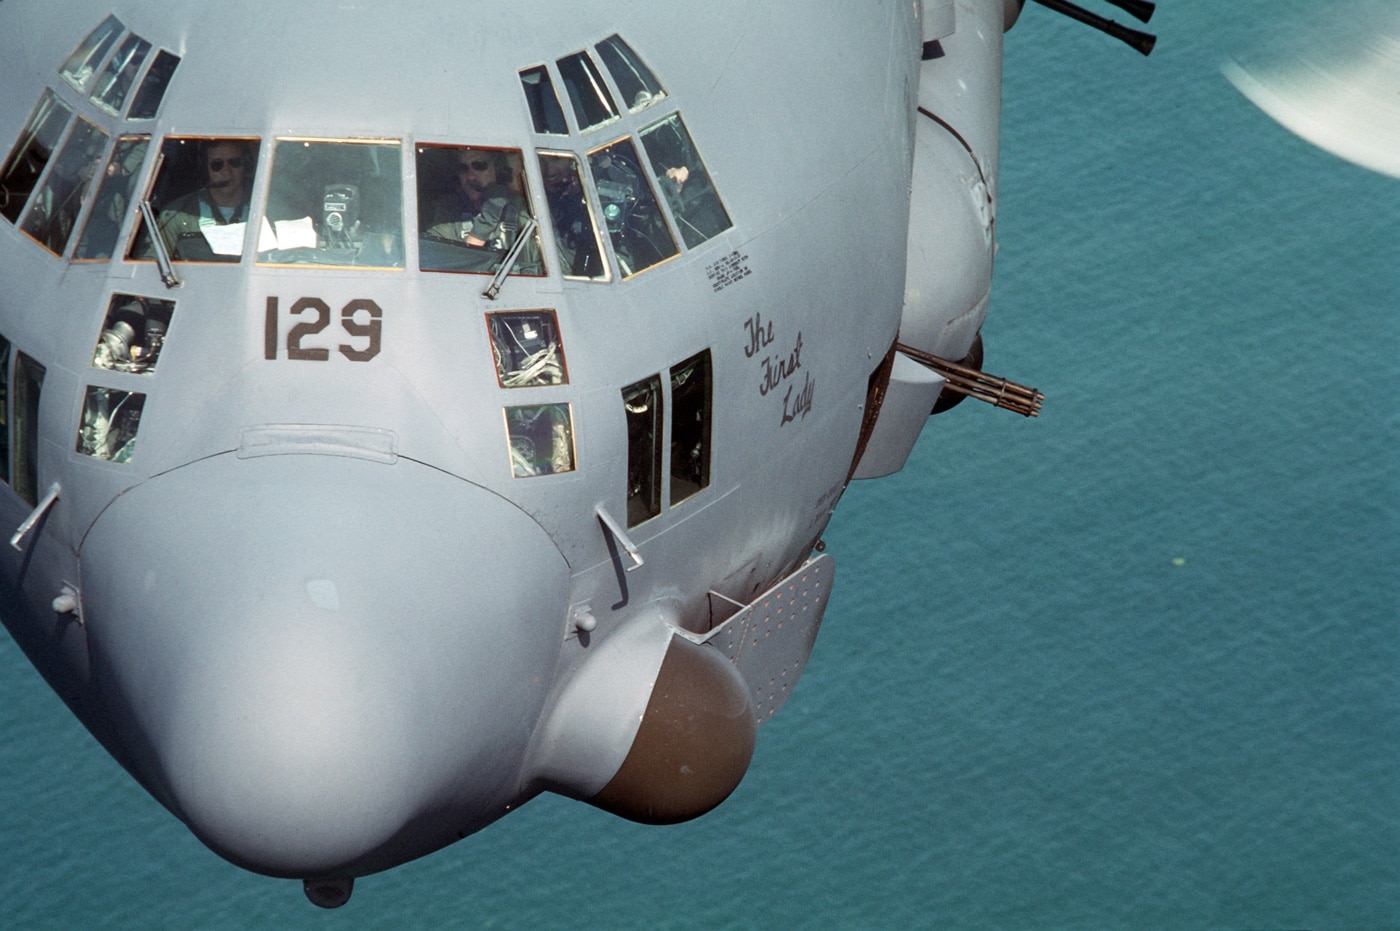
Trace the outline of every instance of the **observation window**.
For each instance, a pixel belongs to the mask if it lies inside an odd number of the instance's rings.
[[[609,71],[624,101],[632,113],[638,111],[665,97],[666,93],[654,75],[630,47],[617,34],[595,45],[600,57]]]
[[[0,335],[0,481],[8,485],[10,481],[9,417],[9,372],[11,343],[4,337]]]
[[[353,140],[333,141],[282,139],[276,142],[265,214],[258,235],[258,262],[281,265],[307,264],[340,267],[403,268],[402,145],[396,140]]]
[[[678,249],[657,204],[655,196],[641,169],[635,147],[630,138],[624,138],[589,154],[590,164],[604,219],[624,279],[676,255]]]
[[[167,137],[161,144],[159,168],[149,195],[159,229],[173,260],[195,262],[238,262],[243,253],[249,217],[249,200],[257,162],[259,143],[257,139]],[[139,222],[128,258],[153,260],[155,252],[144,222]]]
[[[171,322],[175,305],[173,301],[117,293],[112,296],[107,314],[93,354],[92,368],[141,374],[153,374]]]
[[[417,148],[417,173],[419,216],[420,268],[428,271],[482,273],[496,273],[532,215],[520,150],[457,146],[422,146]],[[537,229],[516,260],[511,275],[543,275]]]
[[[557,63],[561,78],[572,105],[580,130],[588,130],[619,119],[619,111],[597,67],[585,51],[560,59]]]
[[[0,172],[0,214],[13,223],[16,221],[45,168],[62,134],[72,110],[51,91],[46,89]]]
[[[504,388],[546,386],[568,383],[567,374],[557,320],[552,310],[505,312],[487,314],[487,319],[499,384]]]
[[[673,417],[671,426],[670,505],[675,506],[708,486],[710,477],[712,386],[712,369],[710,351],[706,350],[670,369]]]
[[[106,260],[112,256],[121,225],[131,214],[138,174],[150,144],[150,136],[120,136],[105,167],[92,210],[89,214],[74,254],[76,260]]]
[[[87,392],[75,451],[97,459],[119,463],[129,463],[134,452],[139,423],[146,398],[146,394],[90,385]]]
[[[512,471],[513,476],[518,478],[570,472],[575,469],[574,439],[570,405],[561,403],[539,405],[506,407],[504,410],[509,441]]]
[[[597,280],[608,278],[608,270],[602,258],[602,249],[597,228],[590,209],[588,192],[583,183],[577,159],[572,155],[540,152],[538,157],[556,245],[564,278]]]
[[[151,48],[151,44],[133,33],[125,39],[97,82],[89,99],[114,117],[121,112],[127,96]]]
[[[663,408],[661,381],[658,374],[621,389],[626,418],[628,439],[627,484],[627,526],[632,527],[657,516],[661,508],[662,449],[661,443]]]
[[[21,226],[22,230],[56,255],[63,255],[76,223],[77,217],[99,165],[108,140],[107,134],[93,124],[80,117],[58,155],[43,185],[31,200],[31,206]]]
[[[679,114],[673,114],[641,131],[641,136],[657,185],[662,191],[687,248],[694,248],[732,225],[707,171]]]
[[[154,119],[170,81],[180,61],[179,57],[168,51],[162,49],[157,55],[141,84],[128,112],[128,119],[135,120]]]
[[[122,24],[114,15],[110,15],[81,42],[60,69],[61,76],[80,91],[84,90],[90,80],[118,37],[125,30]]]
[[[20,351],[16,356],[14,379],[14,404],[15,420],[13,436],[13,461],[14,489],[18,495],[32,506],[37,504],[39,482],[38,477],[38,453],[40,396],[46,368]]]
[[[544,65],[520,71],[522,86],[532,117],[535,132],[540,134],[555,135],[568,135],[568,129],[563,112],[547,68]]]

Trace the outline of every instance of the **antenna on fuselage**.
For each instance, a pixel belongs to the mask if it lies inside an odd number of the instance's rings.
[[[1144,55],[1150,55],[1155,45],[1157,36],[1130,28],[1085,10],[1065,0],[1035,0],[1040,4],[1093,27],[1131,46]],[[1155,9],[1155,5],[1144,0],[1108,0],[1114,5],[1125,10],[1145,23]]]

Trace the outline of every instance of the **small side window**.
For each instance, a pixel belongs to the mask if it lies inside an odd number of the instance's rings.
[[[402,172],[402,146],[398,140],[316,140],[282,139],[276,142],[265,216],[258,235],[258,262],[269,264],[308,264],[339,267],[400,268],[404,266]]]
[[[671,456],[670,465],[671,481],[670,502],[673,506],[696,494],[708,486],[710,479],[712,386],[711,355],[708,349],[670,369],[673,414],[671,428]]]
[[[588,193],[583,183],[577,159],[571,154],[542,153],[538,157],[556,245],[564,277],[589,280],[607,279],[609,271],[603,259],[599,233],[590,209]]]
[[[112,256],[122,224],[133,213],[133,200],[139,172],[150,143],[150,137],[144,135],[119,137],[104,171],[92,210],[89,214],[74,254],[74,260],[106,260]]]
[[[632,527],[657,516],[661,510],[662,458],[662,424],[663,408],[660,377],[655,375],[621,389],[626,418],[628,441],[627,482],[627,526]]]
[[[635,148],[630,138],[625,138],[589,154],[589,160],[603,215],[622,274],[626,278],[678,254],[678,249],[661,213],[653,192],[640,166]]]
[[[534,387],[564,384],[568,381],[558,323],[552,310],[505,312],[488,314],[487,319],[499,383],[502,388]]]
[[[117,116],[121,112],[129,92],[151,48],[150,43],[133,34],[128,36],[111,60],[96,84],[90,98],[95,104],[113,116]]]
[[[14,400],[15,420],[13,436],[13,488],[20,497],[31,505],[38,504],[38,452],[40,395],[46,369],[21,351],[16,357],[14,380]]]
[[[45,90],[20,137],[11,151],[0,174],[0,214],[11,222],[16,222],[63,133],[72,109],[57,98],[52,90]]]
[[[180,61],[179,57],[165,50],[161,50],[145,76],[128,112],[128,120],[147,120],[155,117],[170,81]]]
[[[58,156],[42,187],[34,197],[20,229],[56,255],[63,255],[108,141],[107,134],[85,119],[79,118]]]
[[[86,394],[82,418],[76,445],[77,452],[97,459],[119,463],[129,463],[134,453],[139,424],[146,398],[145,394],[89,385]]]
[[[420,269],[431,271],[448,272],[496,273],[532,215],[520,150],[461,146],[424,145],[417,148],[417,175],[420,235]],[[511,275],[539,275],[543,273],[537,230],[513,264]]]
[[[171,322],[175,305],[173,301],[117,293],[112,296],[107,314],[93,354],[92,368],[141,374],[153,374]]]
[[[574,441],[571,410],[568,404],[537,405],[508,407],[504,409],[511,457],[512,473],[515,478],[530,477],[569,472],[575,469]]]
[[[626,104],[631,112],[641,110],[664,97],[666,93],[654,75],[630,47],[616,34],[596,45],[599,55],[608,69]]]
[[[707,171],[679,114],[674,114],[643,130],[641,136],[657,185],[661,189],[687,247],[694,248],[732,225]]]
[[[520,71],[522,87],[530,109],[535,132],[539,134],[554,135],[568,135],[568,129],[565,118],[547,68],[542,66]]]
[[[558,60],[559,72],[573,107],[579,130],[588,130],[619,119],[619,112],[597,67],[585,52],[581,52]]]
[[[77,89],[83,91],[119,35],[124,31],[124,26],[114,15],[110,15],[84,39],[60,68],[60,75]]]

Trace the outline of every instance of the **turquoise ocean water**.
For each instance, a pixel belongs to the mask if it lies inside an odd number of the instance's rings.
[[[1224,57],[1269,56],[1324,27],[1344,5],[1264,0],[1163,0],[1152,26],[1163,38],[1150,60],[1035,6],[1008,37],[997,279],[987,328],[988,368],[1046,392],[1045,414],[1031,422],[970,403],[932,422],[900,476],[852,486],[825,538],[839,566],[836,590],[805,678],[783,713],[763,730],[750,774],[727,804],[699,821],[667,829],[636,826],[576,803],[546,796],[454,848],[359,883],[349,906],[329,914],[309,906],[297,885],[244,873],[212,855],[101,752],[5,637],[0,649],[0,927],[963,928],[1375,928],[1400,925],[1400,185],[1307,147],[1254,110],[1218,73]]]

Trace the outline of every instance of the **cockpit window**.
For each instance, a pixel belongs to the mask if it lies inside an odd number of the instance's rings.
[[[693,248],[728,228],[732,225],[690,136],[678,114],[674,114],[641,131],[641,137],[657,184],[662,190],[687,247]]]
[[[504,409],[509,440],[513,476],[518,478],[570,472],[576,469],[571,410],[569,404],[551,404],[508,407]]]
[[[146,399],[146,394],[90,385],[86,392],[84,407],[76,445],[77,452],[97,459],[119,463],[129,463],[134,453],[139,423]]]
[[[586,53],[581,52],[558,60],[559,72],[573,107],[580,130],[587,130],[608,123],[619,118],[619,112],[603,79],[596,66]]]
[[[635,148],[630,138],[624,138],[589,154],[589,159],[605,222],[624,279],[677,254],[678,250],[640,165]]]
[[[159,168],[149,195],[159,228],[172,258],[178,261],[237,262],[243,254],[249,216],[249,199],[258,157],[259,141],[255,139],[168,137],[161,144]],[[140,222],[128,258],[153,259],[155,254],[147,228]]]
[[[94,204],[74,253],[74,260],[105,260],[111,257],[122,224],[131,213],[138,173],[150,143],[150,137],[145,135],[120,137],[106,166]]]
[[[170,81],[180,61],[179,57],[168,51],[161,50],[145,76],[128,112],[128,120],[145,120],[154,118],[158,110]]]
[[[117,293],[112,296],[107,314],[93,354],[92,367],[96,369],[153,375],[171,322],[175,305],[173,301]]]
[[[520,71],[522,85],[531,113],[535,132],[540,134],[557,135],[568,135],[568,128],[548,71],[543,65]]]
[[[114,116],[118,115],[151,47],[150,43],[133,34],[127,37],[111,60],[96,84],[90,99],[105,111]]]
[[[122,24],[114,15],[110,15],[83,40],[60,69],[60,74],[79,91],[84,90],[103,59],[124,29]]]
[[[62,255],[73,232],[78,214],[99,164],[108,139],[107,134],[87,120],[79,118],[58,156],[42,187],[32,199],[32,204],[21,226],[22,230],[56,255]]]
[[[590,208],[587,190],[583,184],[577,158],[571,154],[541,152],[538,157],[556,246],[564,277],[591,280],[606,279],[608,275],[597,228]]]
[[[0,214],[13,223],[17,220],[54,150],[72,113],[72,109],[64,103],[50,90],[45,90],[20,137],[11,151],[0,174]]]
[[[665,96],[665,92],[654,75],[630,47],[617,34],[595,45],[599,55],[608,69],[629,110],[635,112],[648,106]]]
[[[568,379],[558,325],[553,310],[505,312],[488,314],[487,319],[499,384],[504,388],[547,386],[567,383]]]
[[[266,264],[307,264],[341,267],[402,268],[404,264],[401,144],[396,140],[347,140],[335,141],[280,139],[276,144],[265,214],[258,233],[258,262]]]
[[[459,146],[423,146],[417,148],[417,167],[420,267],[427,271],[495,273],[532,216],[520,150]],[[537,230],[514,263],[511,274],[538,275],[543,274]]]

